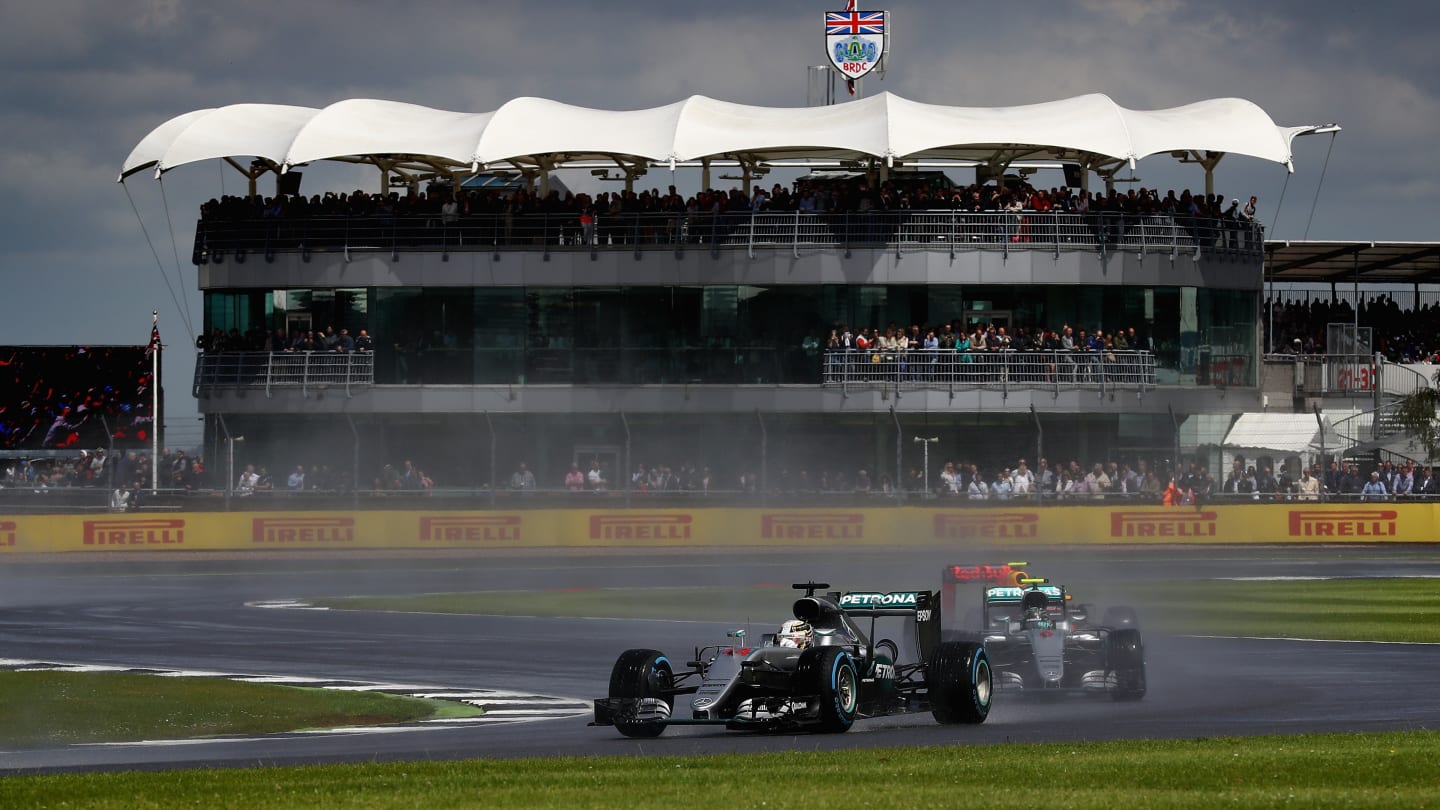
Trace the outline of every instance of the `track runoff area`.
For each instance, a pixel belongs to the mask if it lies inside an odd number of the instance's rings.
[[[762,757],[729,764],[744,773],[782,752],[813,751],[813,767],[894,775],[873,765],[877,756],[921,763],[938,751],[981,766],[990,755],[985,744],[1024,742],[1038,745],[1007,756],[1044,761],[1059,749],[1092,764],[1175,758],[1238,745],[1278,752],[1302,745],[1333,758],[1380,744],[1400,752],[1435,749],[1430,736],[1261,739],[1260,734],[1424,730],[1440,723],[1440,702],[1428,698],[1440,645],[1400,642],[1438,608],[1424,590],[1440,570],[1433,547],[1148,547],[1029,550],[1030,568],[1096,605],[1132,604],[1144,626],[1150,690],[1143,700],[1041,699],[999,691],[985,724],[953,728],[919,714],[865,721],[844,734],[740,734],[705,728],[671,729],[658,740],[634,740],[586,724],[588,701],[603,695],[618,652],[639,647],[661,649],[680,659],[743,625],[759,636],[788,618],[789,582],[813,577],[855,590],[938,588],[944,566],[1004,555],[924,549],[855,550],[818,555],[811,550],[567,550],[429,554],[180,556],[14,562],[0,568],[6,612],[0,638],[11,660],[171,670],[415,689],[408,694],[453,694],[542,701],[570,712],[366,732],[347,731],[4,750],[0,767],[14,773],[59,769],[102,770],[424,759],[679,756],[681,776],[720,753]],[[466,594],[483,613],[441,612],[398,603],[361,610],[317,609],[358,597],[398,601]],[[1187,790],[1217,790],[1157,767],[1155,780]],[[1403,787],[1404,768],[1373,771]],[[558,793],[583,801],[586,787],[571,784]],[[605,761],[619,779],[635,765]],[[553,766],[524,764],[524,774],[554,770]],[[306,771],[287,771],[281,779],[310,779]],[[0,781],[0,794],[29,783]],[[1224,613],[1238,605],[1251,608],[1244,616]]]

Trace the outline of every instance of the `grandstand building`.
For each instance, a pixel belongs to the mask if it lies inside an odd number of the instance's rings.
[[[656,109],[614,112],[519,98],[490,113],[458,113],[372,100],[345,100],[324,109],[241,104],[183,114],[151,132],[126,160],[121,177],[223,159],[247,175],[252,202],[218,201],[197,224],[194,253],[207,333],[232,337],[203,347],[193,390],[215,440],[244,435],[246,453],[281,473],[295,462],[350,467],[362,489],[388,464],[411,458],[444,484],[502,483],[522,460],[545,488],[560,487],[571,465],[601,463],[618,489],[636,464],[710,467],[717,489],[735,489],[742,475],[762,486],[824,468],[868,469],[876,482],[921,465],[920,437],[938,437],[947,457],[1174,460],[1190,417],[1232,418],[1240,412],[1306,408],[1305,370],[1279,362],[1283,382],[1266,374],[1262,323],[1268,251],[1259,222],[1204,207],[1212,169],[1228,154],[1289,165],[1292,139],[1320,127],[1281,127],[1248,101],[1218,99],[1169,110],[1132,111],[1096,95],[1019,108],[975,109],[919,104],[888,93],[833,107],[797,109],[747,107],[696,97]],[[1144,158],[1198,163],[1196,207],[1111,198],[1117,173]],[[378,178],[372,196],[298,199],[292,168],[324,159],[373,165]],[[856,345],[862,329],[987,330],[987,348],[913,348]],[[624,182],[624,201],[596,211],[551,184],[575,168]],[[1017,191],[1036,166],[1051,167],[1066,199],[1038,209]],[[346,330],[352,351],[295,350],[297,334]],[[779,186],[784,205],[774,205],[775,177],[813,169],[830,172]],[[1121,342],[1073,345],[1097,329]],[[693,189],[671,201],[671,184]]]

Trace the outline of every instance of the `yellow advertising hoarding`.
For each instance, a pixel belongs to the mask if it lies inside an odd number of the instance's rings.
[[[1017,502],[1003,508],[755,509],[710,508],[634,510],[405,511],[60,515],[0,516],[0,557],[31,552],[74,552],[274,549],[707,546],[872,547],[880,546],[995,547],[1032,545],[1369,542],[1435,542],[1440,524],[1440,504],[1394,503],[1349,504],[1285,503],[1172,508],[1126,505],[1028,507]]]

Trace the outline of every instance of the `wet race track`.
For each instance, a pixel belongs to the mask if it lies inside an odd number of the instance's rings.
[[[996,555],[956,555],[934,549],[853,553],[817,561],[813,552],[531,552],[495,555],[258,558],[246,556],[4,563],[0,568],[0,663],[41,662],[310,678],[385,685],[409,693],[496,694],[485,720],[377,731],[320,733],[199,741],[76,746],[0,753],[0,772],[36,769],[103,769],[407,759],[615,754],[677,754],[858,747],[1199,736],[1440,727],[1440,695],[1434,691],[1440,645],[1422,645],[1178,637],[1146,633],[1150,694],[1138,704],[1095,698],[1039,699],[1000,693],[985,725],[938,727],[927,714],[861,721],[841,735],[758,735],[692,727],[672,728],[658,740],[625,740],[612,729],[587,727],[579,702],[603,695],[614,658],[625,648],[651,646],[684,661],[695,645],[720,642],[734,623],[471,616],[313,610],[256,606],[317,597],[489,590],[559,590],[584,587],[739,586],[820,579],[847,590],[937,588],[943,564],[1002,560]],[[1027,551],[1028,559],[1058,581],[1100,582],[1115,595],[1133,581],[1252,576],[1440,576],[1440,557],[1434,548],[1216,549],[1098,549]],[[747,617],[769,626],[787,616]]]

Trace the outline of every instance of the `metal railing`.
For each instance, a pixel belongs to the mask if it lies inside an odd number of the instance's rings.
[[[298,253],[307,261],[313,253],[384,253],[506,250],[596,251],[699,248],[721,250],[789,249],[797,256],[802,249],[841,249],[883,246],[901,250],[1010,252],[1015,251],[1128,251],[1172,256],[1215,254],[1258,261],[1263,252],[1263,227],[1255,223],[1220,218],[1105,212],[966,213],[947,209],[873,212],[771,212],[643,213],[603,215],[594,226],[581,227],[577,213],[466,216],[447,222],[438,215],[324,216],[242,220],[208,219],[198,221],[192,261],[196,264],[272,260],[280,253]]]
[[[949,350],[887,351],[830,351],[825,354],[824,385],[845,388],[943,389],[951,388],[1024,389],[1084,389],[1129,388],[1143,390],[1155,386],[1155,357],[1150,351],[971,351]]]
[[[995,352],[922,350],[906,352],[828,352],[822,357],[821,385],[848,388],[964,388],[1145,389],[1155,386],[1155,357],[1150,351],[1001,351]],[[697,350],[696,360],[714,360],[713,374],[693,364],[671,369],[661,361],[684,353],[679,350],[632,350],[638,356],[627,358],[625,350],[604,350],[609,361],[593,366],[549,366],[546,376],[505,373],[497,384],[582,384],[624,382],[631,384],[778,384],[786,380],[775,351],[745,350]],[[344,388],[346,394],[376,384],[375,355],[368,352],[208,352],[198,355],[192,392],[197,396],[212,388],[264,389],[268,397],[274,389]],[[397,384],[490,384],[470,377],[427,378],[418,364],[396,379]],[[594,363],[597,351],[582,355]],[[814,375],[800,384],[816,384]],[[744,358],[749,352],[757,355],[754,361]],[[736,368],[747,373],[737,377]]]
[[[163,489],[153,494],[147,489],[123,490],[129,497],[116,499],[116,491],[103,487],[49,487],[0,485],[0,508],[8,514],[75,514],[112,512],[153,513],[158,512],[394,510],[412,511],[487,510],[711,508],[767,506],[773,508],[881,508],[904,505],[950,510],[1009,506],[1014,508],[1160,506],[1161,496],[1154,493],[1082,493],[1032,492],[1023,496],[972,498],[965,493],[938,494],[909,490],[899,493],[887,491],[777,489],[766,492],[731,490],[709,491],[689,490],[627,493],[620,489],[592,491],[490,489],[483,487],[450,487],[427,490],[272,490],[226,496],[225,489]],[[1196,504],[1178,508],[1224,504],[1242,505],[1385,502],[1440,503],[1440,495],[1416,493],[1401,495],[1371,495],[1325,492],[1311,497],[1292,492],[1234,494],[1215,492],[1198,497]]]
[[[1296,381],[1296,390],[1307,396],[1373,397],[1378,401],[1382,386],[1382,373],[1388,366],[1379,355],[1358,354],[1316,355],[1268,354],[1263,357],[1265,363],[1293,363],[1299,366]]]
[[[221,387],[263,389],[268,396],[274,388],[301,388],[307,395],[310,389],[343,388],[349,397],[355,388],[371,386],[374,380],[374,355],[369,352],[299,352],[204,352],[197,357],[193,394],[198,397],[205,389]]]

